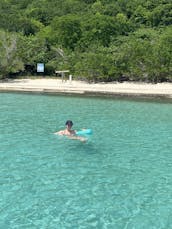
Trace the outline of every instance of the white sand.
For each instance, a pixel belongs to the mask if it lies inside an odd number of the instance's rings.
[[[48,79],[42,78],[44,79],[24,79],[10,80],[6,82],[5,81],[0,83],[0,91],[22,91],[52,93],[72,93],[78,94],[113,95],[131,96],[150,97],[163,97],[172,98],[172,83],[160,83],[156,84],[136,83],[131,83],[127,82],[119,83],[115,82],[109,83],[101,83],[93,84],[95,83],[90,84],[82,81],[63,81],[59,79]]]

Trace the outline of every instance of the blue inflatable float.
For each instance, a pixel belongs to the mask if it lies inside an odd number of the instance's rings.
[[[92,133],[92,129],[82,129],[84,130],[77,131],[76,134],[77,135],[91,135]]]

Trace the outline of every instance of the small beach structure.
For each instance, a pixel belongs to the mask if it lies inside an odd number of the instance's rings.
[[[63,81],[61,82],[66,81],[66,77],[65,73],[69,73],[69,70],[66,70],[58,71],[56,69],[55,74],[58,75],[58,74],[61,75],[62,80]]]

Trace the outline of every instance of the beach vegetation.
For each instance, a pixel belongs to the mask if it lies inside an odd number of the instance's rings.
[[[11,34],[2,30],[0,30],[0,79],[6,78],[9,74],[17,73],[24,70],[24,64],[22,60],[18,54],[18,49],[17,45],[18,41],[18,37],[17,34]]]
[[[37,76],[36,67],[38,63],[45,63],[45,75],[55,77],[55,70],[70,70],[73,78],[85,80],[91,82],[99,82],[122,81],[126,80],[130,81],[159,82],[167,81],[172,82],[172,6],[171,0],[146,1],[142,0],[78,0],[23,0],[19,1],[13,0],[1,0],[0,11],[0,77],[3,78],[17,77],[23,75]]]

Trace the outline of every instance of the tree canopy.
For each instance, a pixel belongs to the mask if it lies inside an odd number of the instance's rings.
[[[141,0],[57,0],[0,0],[0,78],[13,77],[17,75],[36,75],[36,64],[42,62],[45,64],[45,75],[53,75],[56,70],[61,70],[68,68],[75,77],[90,81],[99,81],[130,80],[151,82],[172,81],[172,4],[171,0],[149,0],[147,1]]]

